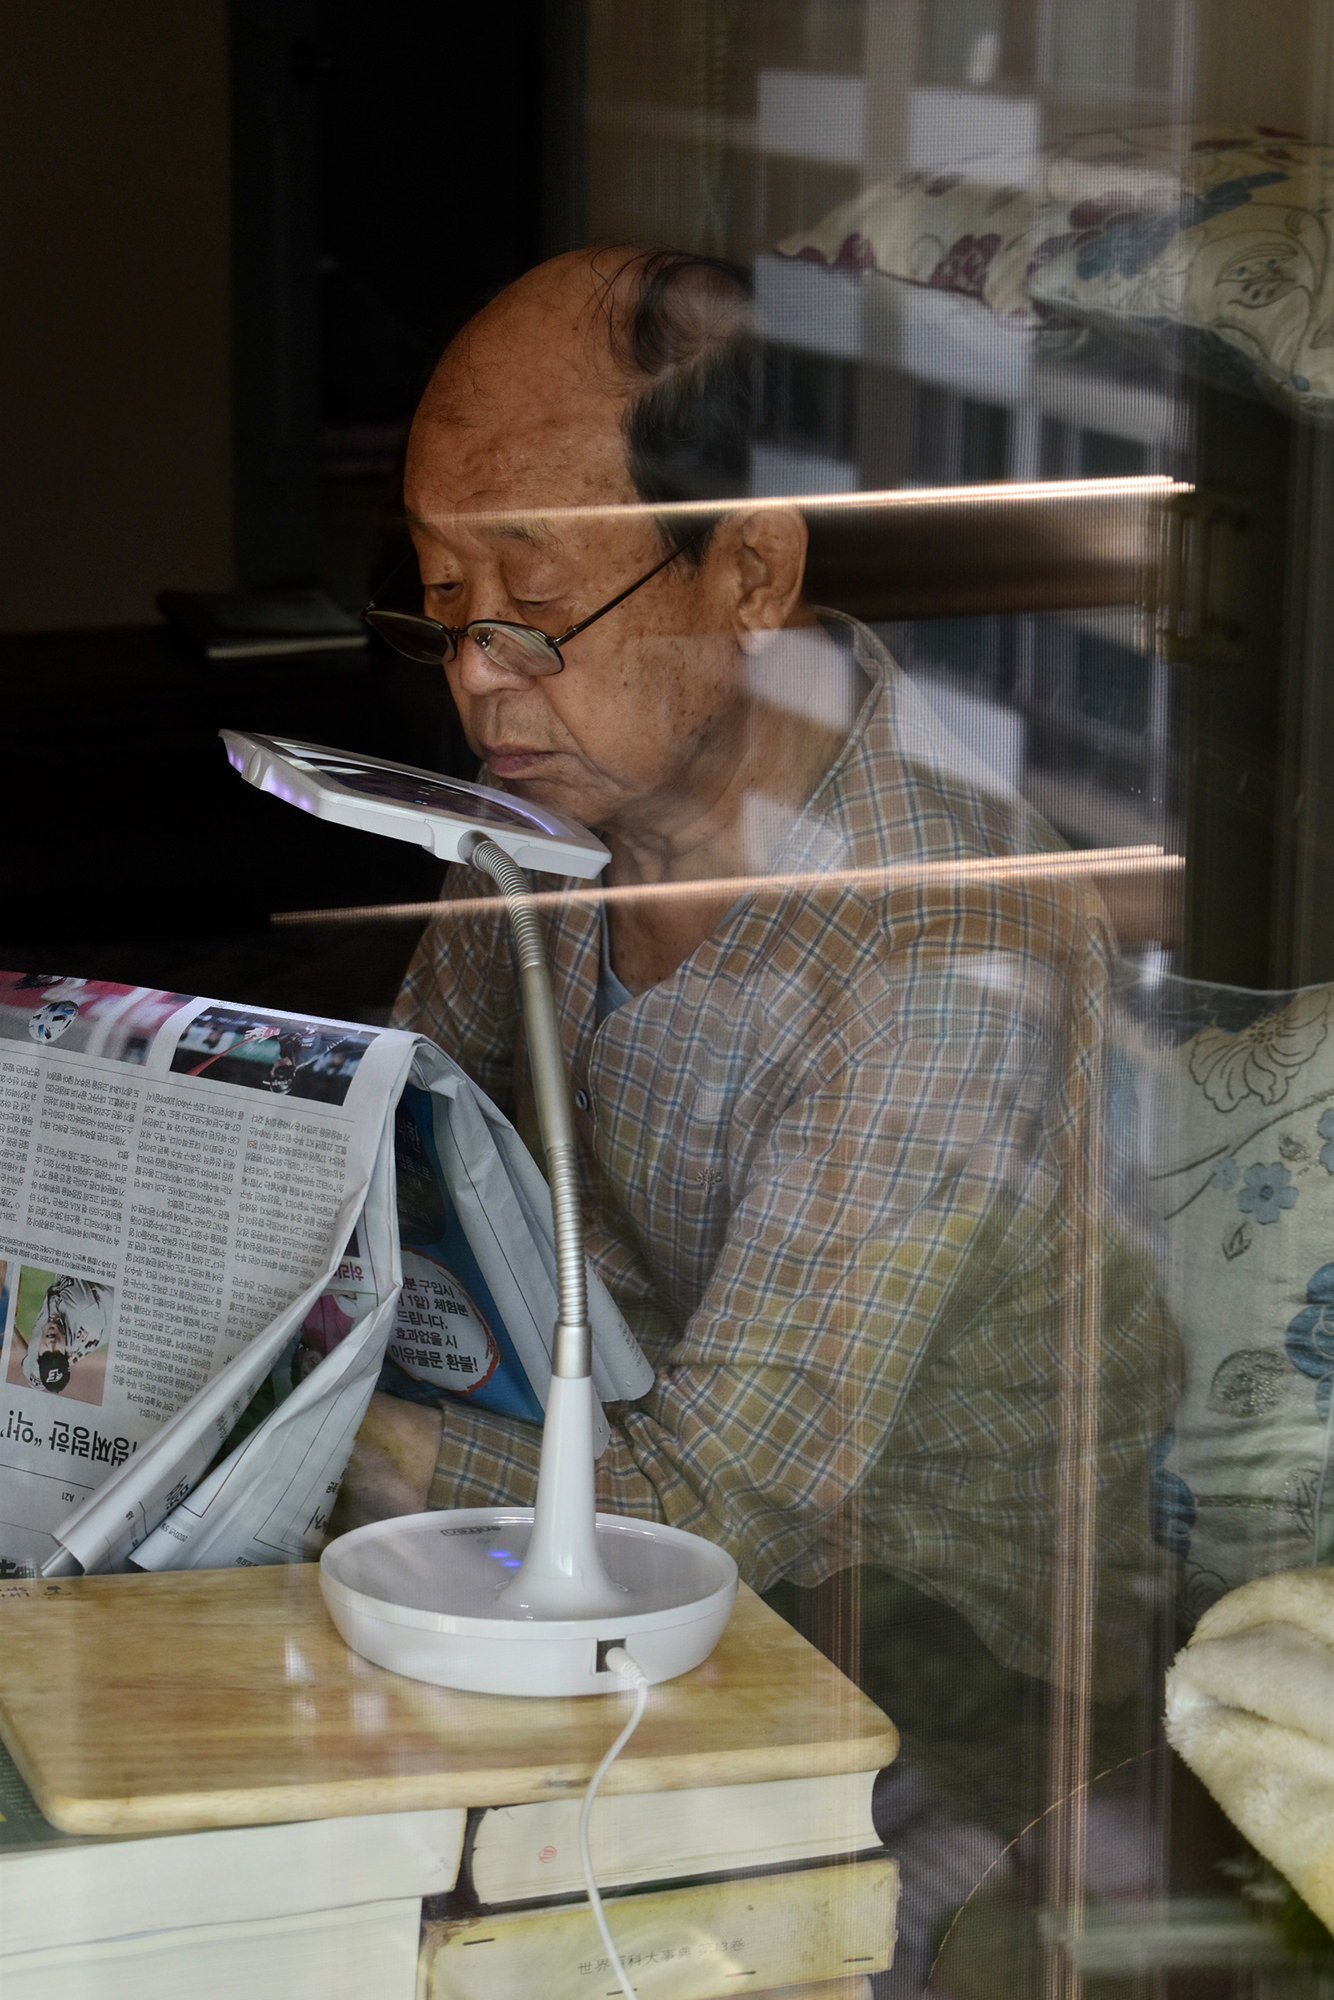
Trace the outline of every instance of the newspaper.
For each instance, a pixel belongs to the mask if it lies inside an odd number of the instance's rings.
[[[555,1303],[555,1261],[546,1182],[506,1120],[448,1057],[413,1034],[41,973],[0,977],[0,1575],[269,1563],[317,1556],[357,1429],[384,1365],[426,1396],[432,1385],[534,1416],[545,1401]],[[605,1291],[590,1272],[596,1389],[607,1398],[642,1395],[652,1376]],[[410,1286],[404,1295],[395,1130],[407,1116],[418,1142],[407,1148]],[[435,1202],[423,1204],[423,1157],[435,1181]]]

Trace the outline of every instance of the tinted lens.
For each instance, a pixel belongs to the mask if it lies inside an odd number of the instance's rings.
[[[454,658],[457,649],[453,636],[446,627],[426,617],[387,609],[375,608],[363,612],[363,619],[396,650],[413,661],[424,664],[439,665]]]
[[[533,628],[500,622],[478,621],[466,627],[468,634],[486,655],[507,670],[530,677],[548,675],[561,671],[563,664],[562,656],[550,639]]]

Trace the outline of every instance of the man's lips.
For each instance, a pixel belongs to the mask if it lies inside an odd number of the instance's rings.
[[[538,768],[552,753],[525,746],[507,745],[484,745],[483,759],[490,772],[498,778],[518,778]]]

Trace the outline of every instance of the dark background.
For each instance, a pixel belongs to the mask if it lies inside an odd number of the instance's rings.
[[[440,348],[485,299],[546,252],[579,238],[581,210],[571,91],[578,81],[578,38],[566,5],[514,0],[504,8],[334,0],[229,0],[224,35],[229,161],[234,580],[241,587],[318,582],[355,610],[399,550],[399,478],[406,423]],[[157,625],[0,635],[8,756],[0,806],[0,962],[364,1017],[388,1006],[421,918],[274,929],[273,912],[409,903],[435,895],[441,868],[419,849],[315,822],[244,785],[229,769],[216,735],[222,725],[297,736],[456,772],[470,768],[442,679],[372,643],[363,654],[215,664]],[[162,573],[162,587],[211,587],[211,577]],[[52,569],[70,561],[69,546],[51,541]],[[78,69],[77,35],[58,54]]]
[[[405,424],[436,354],[482,300],[541,256],[585,239],[583,0],[514,0],[505,8],[416,0],[45,0],[42,9],[10,10],[0,92],[1,216],[15,308],[0,323],[0,500],[8,511],[0,587],[0,682],[8,727],[0,815],[0,961],[362,1017],[385,1009],[421,918],[275,928],[274,913],[420,903],[436,894],[440,870],[418,850],[309,821],[241,785],[216,742],[222,725],[297,736],[465,775],[470,765],[440,676],[371,645],[361,656],[213,665],[150,621],[155,591],[317,582],[354,611],[406,550],[396,519]],[[1331,974],[1334,908],[1322,885],[1334,831],[1323,648],[1334,459],[1259,404],[1195,383],[1188,475],[1236,521],[1221,562],[1239,638],[1180,678],[1162,776],[1189,864],[1180,929],[1148,919],[1191,975],[1276,988]],[[1062,607],[1134,603],[1144,587],[1136,565],[1112,578],[1043,522],[1022,548],[942,516],[894,551],[841,515],[836,534],[815,533],[812,595],[868,617],[914,622],[891,635],[904,660],[1010,701],[1021,621]],[[1031,763],[1080,802],[1098,788],[1138,797],[1154,774],[1116,768],[1098,733],[1106,719],[1142,724],[1147,659],[1087,638],[1049,659],[1039,630],[1024,694]],[[928,449],[941,392],[863,367],[773,351],[766,367],[765,441],[845,457],[859,435],[886,434],[910,453],[873,483],[945,476]],[[965,407],[960,479],[1000,477],[1000,410]],[[1065,471],[1128,469],[1105,438]],[[1077,845],[1093,837],[1041,793],[1036,802]]]

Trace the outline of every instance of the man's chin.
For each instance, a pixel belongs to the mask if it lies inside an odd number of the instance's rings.
[[[563,782],[554,755],[527,773],[512,775],[495,770],[490,764],[483,765],[480,775],[481,783],[494,785],[527,804],[556,812],[585,826],[594,825],[601,809],[598,801],[580,785]]]

